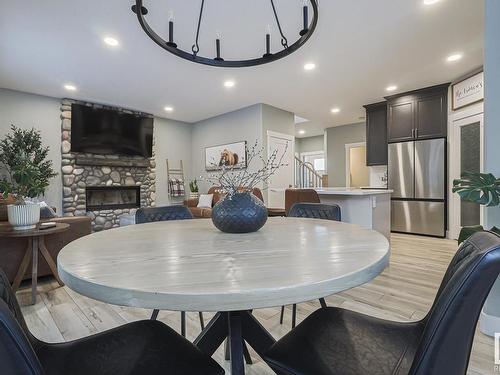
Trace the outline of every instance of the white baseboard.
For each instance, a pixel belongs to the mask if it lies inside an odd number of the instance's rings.
[[[485,314],[484,307],[481,312],[479,323],[479,327],[481,332],[489,336],[494,337],[494,336],[496,332],[500,333],[500,317],[498,316],[490,315],[486,313]]]

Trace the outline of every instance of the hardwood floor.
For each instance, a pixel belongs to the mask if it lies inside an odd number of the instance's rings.
[[[391,320],[408,321],[421,319],[429,310],[442,277],[457,247],[455,241],[397,234],[393,234],[390,266],[380,275],[369,283],[326,298],[328,304]],[[33,334],[44,341],[57,342],[72,340],[111,328],[137,319],[149,319],[152,310],[115,306],[96,301],[77,294],[67,287],[59,287],[54,279],[40,281],[36,305],[30,305],[30,285],[23,285],[17,294],[28,325]],[[494,374],[494,350],[493,339],[484,335],[477,330],[475,336],[468,374]],[[262,324],[277,338],[288,332],[291,326],[291,307],[286,307],[284,325],[279,324],[279,308],[260,309],[254,312]],[[273,374],[266,364],[252,351],[253,365],[247,366],[247,374]],[[200,331],[197,313],[187,313],[187,335],[189,339],[194,339]],[[180,313],[160,311],[159,319],[179,331]],[[298,322],[320,307],[318,300],[298,305]],[[223,359],[223,351],[220,347],[214,358],[226,368],[226,373],[230,374],[228,365]],[[213,315],[205,313],[206,321]]]

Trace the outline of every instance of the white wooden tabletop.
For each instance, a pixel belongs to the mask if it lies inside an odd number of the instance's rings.
[[[169,221],[128,226],[100,232],[75,240],[62,249],[57,259],[60,278],[72,289],[85,296],[117,305],[185,311],[230,311],[279,306],[320,298],[367,282],[379,274],[388,265],[390,249],[387,239],[378,232],[350,224],[325,220],[271,217],[260,231],[247,234],[229,234],[218,231],[209,219]]]

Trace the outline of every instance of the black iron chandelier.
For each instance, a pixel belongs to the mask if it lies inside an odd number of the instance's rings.
[[[200,48],[198,43],[203,14],[204,4],[205,0],[202,0],[200,9],[194,43],[190,52],[179,49],[174,41],[174,24],[172,20],[169,21],[169,36],[167,41],[161,37],[150,27],[145,18],[145,16],[148,12],[147,8],[143,6],[143,0],[136,0],[136,4],[132,6],[132,10],[136,15],[141,26],[145,33],[156,43],[161,47],[173,54],[184,59],[194,62],[207,65],[223,67],[246,67],[259,65],[275,61],[289,55],[299,49],[310,37],[314,31],[318,20],[318,11],[317,0],[311,0],[305,1],[302,7],[303,29],[298,33],[299,37],[294,43],[290,45],[282,30],[276,8],[273,0],[270,0],[275,21],[280,34],[282,49],[274,53],[271,50],[271,36],[269,30],[265,36],[265,51],[261,57],[243,60],[225,60],[221,55],[221,43],[220,38],[216,38],[215,43],[215,57],[211,58],[198,55]],[[309,22],[309,8],[308,3],[312,7],[313,13],[311,22]]]

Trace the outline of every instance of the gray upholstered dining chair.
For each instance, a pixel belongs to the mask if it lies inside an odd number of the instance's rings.
[[[338,307],[321,308],[310,315],[294,329],[273,345],[262,357],[278,375],[338,375],[372,374],[377,375],[439,375],[443,374],[466,375],[478,319],[483,305],[500,272],[500,236],[490,232],[478,232],[461,245],[448,267],[429,312],[422,320],[410,322],[389,321]]]
[[[162,322],[148,320],[136,321],[86,337],[64,343],[46,343],[35,338],[28,329],[15,295],[4,272],[0,268],[0,374],[18,374],[37,375],[50,374],[95,375],[118,374],[202,374],[221,375],[225,372],[215,361]]]
[[[193,219],[193,215],[187,207],[183,205],[175,205],[173,206],[154,207],[146,208],[141,208],[136,211],[135,220],[137,224],[149,223],[154,222],[176,220],[180,220]],[[183,310],[181,313],[181,333],[185,338],[186,332],[186,314]],[[203,312],[198,313],[202,331],[205,327],[204,323]],[[159,313],[159,309],[154,309],[151,316],[151,320],[156,320]]]
[[[289,208],[288,217],[293,217],[310,218],[341,221],[341,210],[339,206],[335,204],[309,203],[295,203]],[[296,317],[297,305],[293,303],[292,310],[292,328],[296,327]],[[283,322],[285,306],[282,306],[280,316],[280,324],[284,323]],[[327,307],[326,302],[323,297],[319,299],[322,308]]]

